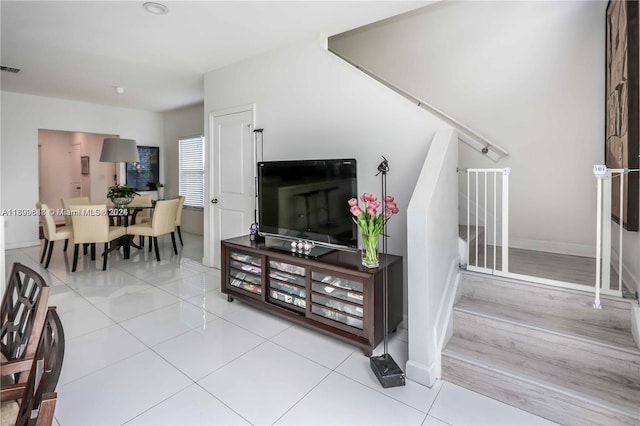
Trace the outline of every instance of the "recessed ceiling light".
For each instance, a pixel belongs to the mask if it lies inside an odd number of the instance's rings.
[[[143,4],[143,8],[150,13],[155,14],[167,14],[169,10],[168,7],[162,4],[154,2],[146,2]]]

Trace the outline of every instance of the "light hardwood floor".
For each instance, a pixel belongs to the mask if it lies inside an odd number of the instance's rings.
[[[525,275],[584,285],[590,287],[594,286],[596,277],[596,262],[593,258],[513,248],[509,248],[509,272]],[[468,263],[475,266],[484,267],[484,250],[480,246],[477,261],[473,252]],[[618,274],[611,268],[610,280],[612,289],[618,289]],[[493,246],[487,245],[487,267],[491,268],[493,264]],[[502,269],[501,247],[497,247],[497,269]]]

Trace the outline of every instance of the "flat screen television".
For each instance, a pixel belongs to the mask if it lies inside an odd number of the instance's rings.
[[[357,227],[352,218],[347,201],[351,198],[357,197],[356,159],[319,159],[321,160],[267,161],[258,163],[258,222],[260,235],[295,241],[309,241],[324,247],[349,250],[357,250]]]

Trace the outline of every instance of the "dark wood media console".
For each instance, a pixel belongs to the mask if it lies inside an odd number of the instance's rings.
[[[337,337],[360,347],[366,356],[371,356],[373,350],[384,338],[383,305],[383,276],[385,262],[387,267],[389,305],[388,314],[388,330],[394,332],[402,320],[403,286],[403,270],[402,257],[393,255],[380,256],[380,268],[372,269],[364,268],[361,264],[360,253],[334,251],[317,258],[310,258],[300,254],[271,249],[263,242],[253,242],[246,236],[221,241],[222,273],[221,291],[227,295],[229,303],[236,299],[273,313],[289,320]]]

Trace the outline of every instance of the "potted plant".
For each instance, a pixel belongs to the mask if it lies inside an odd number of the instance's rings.
[[[116,206],[123,207],[129,204],[133,199],[135,195],[139,195],[135,190],[126,185],[112,185],[108,191],[107,196]]]
[[[164,199],[164,184],[161,183],[156,181],[155,186],[158,193],[158,199]]]

